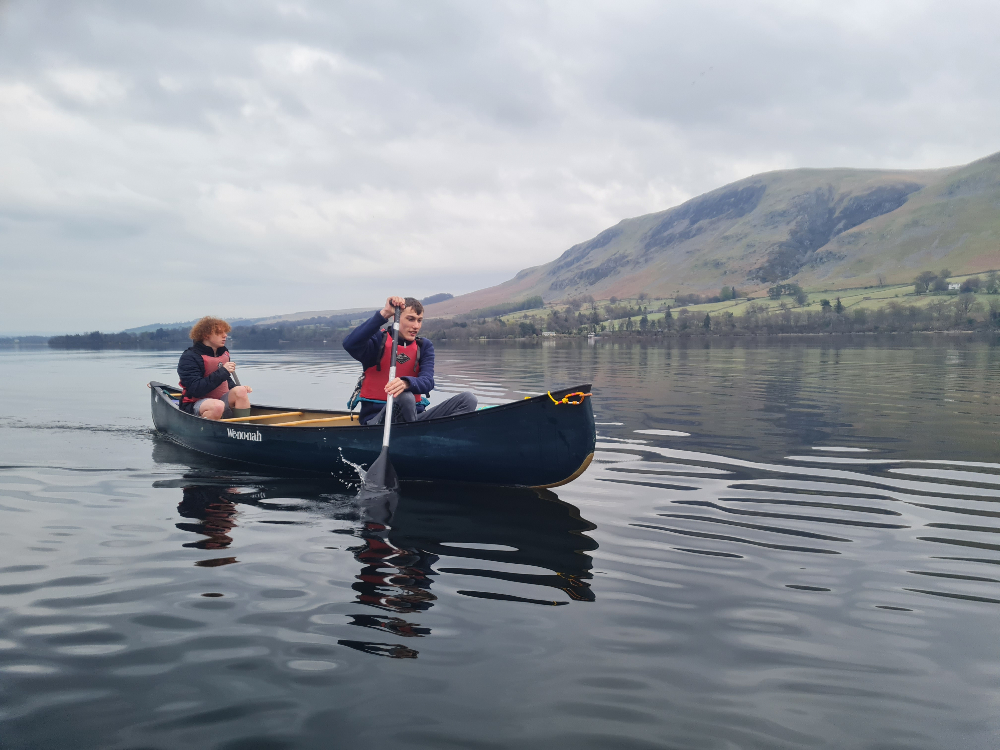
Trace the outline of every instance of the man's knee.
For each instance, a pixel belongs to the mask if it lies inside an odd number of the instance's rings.
[[[200,409],[202,417],[212,420],[219,420],[223,415],[225,407],[222,401],[217,399],[210,399],[202,402]]]
[[[433,419],[459,415],[475,411],[478,405],[478,401],[476,397],[473,393],[467,391],[458,394],[427,410],[421,415],[420,419]]]
[[[459,407],[461,410],[460,414],[474,411],[478,408],[478,399],[472,392],[466,391],[459,394],[461,401]]]
[[[249,396],[245,386],[236,386],[229,391],[229,401],[231,406],[235,405],[239,402],[249,402]]]
[[[405,391],[394,399],[394,420],[399,421],[410,422],[416,420],[416,402],[414,394],[408,391]]]

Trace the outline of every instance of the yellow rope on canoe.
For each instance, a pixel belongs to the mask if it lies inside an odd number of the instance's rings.
[[[554,404],[559,405],[565,404],[576,405],[581,405],[586,397],[592,396],[592,393],[576,392],[570,393],[566,395],[560,400],[556,400],[549,391],[547,394]],[[577,396],[577,401],[572,399]]]

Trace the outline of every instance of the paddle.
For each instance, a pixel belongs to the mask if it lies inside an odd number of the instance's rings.
[[[228,375],[232,378],[236,386],[241,386],[238,376],[235,371]],[[219,363],[218,369],[225,369],[223,363]],[[232,353],[230,348],[229,352],[231,357]]]
[[[381,453],[366,473],[362,486],[363,491],[372,492],[390,492],[398,489],[398,479],[390,460],[388,454],[392,416],[393,396],[388,394],[384,415],[384,427]],[[393,325],[393,336],[388,379],[391,383],[395,378],[400,314],[400,308],[396,307]]]

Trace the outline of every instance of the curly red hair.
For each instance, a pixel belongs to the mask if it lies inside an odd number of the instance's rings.
[[[202,341],[212,334],[219,332],[229,333],[232,329],[230,325],[224,320],[210,316],[205,316],[195,323],[189,334],[190,339],[197,342]]]

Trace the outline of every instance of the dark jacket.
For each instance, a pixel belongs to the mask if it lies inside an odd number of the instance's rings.
[[[343,347],[353,358],[359,361],[365,370],[376,365],[380,360],[382,353],[379,349],[382,337],[379,329],[387,322],[382,316],[380,311],[376,311],[370,319],[361,324],[344,339]],[[418,394],[429,394],[434,387],[434,348],[432,342],[419,336],[417,341],[420,352],[419,375],[401,378],[408,384],[406,390]],[[382,405],[369,402],[362,402],[359,417],[362,423],[382,409]],[[427,407],[419,402],[416,407],[419,414]]]
[[[224,382],[228,381],[230,388],[235,388],[235,383],[225,370],[219,369],[205,377],[205,365],[201,355],[220,356],[229,349],[225,347],[215,350],[200,342],[196,342],[181,354],[177,369],[181,386],[185,389],[187,397],[198,399],[205,396]]]

